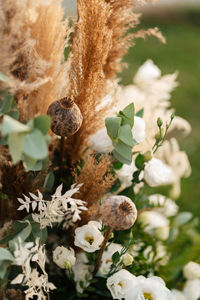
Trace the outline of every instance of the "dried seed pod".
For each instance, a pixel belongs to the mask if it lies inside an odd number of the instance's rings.
[[[49,107],[47,113],[51,118],[52,120],[51,125],[51,129],[55,134],[63,137],[67,137],[71,136],[77,132],[81,126],[82,122],[82,115],[79,108],[74,102],[74,101],[68,98],[64,98],[53,102]]]
[[[100,208],[100,212],[104,225],[108,226],[114,230],[126,230],[133,226],[137,218],[137,210],[133,202],[127,197],[125,196],[111,195],[104,199],[102,204]]]

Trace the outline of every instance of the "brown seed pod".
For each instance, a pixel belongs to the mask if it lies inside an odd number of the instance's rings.
[[[137,210],[133,202],[127,197],[126,196],[110,195],[104,199],[102,204],[100,208],[100,212],[104,225],[108,226],[114,230],[126,230],[133,226],[137,218]]]
[[[55,101],[49,106],[47,113],[51,118],[52,119],[51,124],[51,129],[55,134],[63,137],[67,137],[71,136],[77,132],[81,126],[83,118],[79,108],[74,102],[74,101],[70,99],[65,97],[65,98]]]

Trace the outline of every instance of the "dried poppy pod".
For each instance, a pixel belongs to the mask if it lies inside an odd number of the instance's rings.
[[[79,108],[74,102],[74,101],[70,99],[65,97],[65,98],[55,101],[49,106],[47,113],[51,118],[52,119],[51,124],[51,129],[55,134],[63,137],[67,137],[71,136],[77,132],[81,126],[83,118]]]
[[[100,208],[100,212],[104,225],[108,226],[114,230],[126,230],[133,226],[137,218],[137,210],[133,202],[127,197],[125,196],[111,195],[104,199],[104,200]]]

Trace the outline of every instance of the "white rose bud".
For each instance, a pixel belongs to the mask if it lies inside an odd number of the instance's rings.
[[[173,173],[171,168],[164,164],[161,160],[154,158],[153,158],[147,163],[146,164],[144,170],[144,178],[148,185],[152,187],[169,184],[172,182],[173,178]]]
[[[134,258],[133,260],[133,256],[128,253],[127,253],[123,256],[122,261],[125,266],[130,266],[133,262]]]
[[[75,238],[74,242],[75,246],[79,247],[85,251],[88,252],[94,252],[97,250],[99,250],[102,243],[104,239],[104,237],[100,231],[99,229],[101,228],[101,223],[100,223],[96,221],[91,221],[86,225],[82,225],[84,226],[78,227],[75,231]]]
[[[131,273],[124,269],[123,269],[110,276],[107,280],[107,287],[111,293],[114,300],[115,299],[120,299],[125,298],[125,296],[130,288],[131,288],[135,279],[135,276],[131,274]]]
[[[186,279],[190,280],[198,278],[200,278],[200,264],[196,263],[192,261],[189,262],[189,263],[184,266],[183,271],[184,275]]]
[[[60,268],[65,269],[71,269],[71,268],[75,263],[76,262],[75,253],[73,249],[71,248],[68,249],[62,246],[58,246],[53,252],[53,260]]]
[[[132,133],[134,140],[138,143],[140,143],[144,141],[146,137],[146,133],[145,130],[146,126],[145,122],[142,118],[135,116],[134,119],[134,125],[132,129]]]

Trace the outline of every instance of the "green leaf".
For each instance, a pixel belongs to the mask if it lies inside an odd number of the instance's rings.
[[[120,260],[120,254],[118,251],[116,252],[112,255],[112,260],[113,264],[117,264]]]
[[[47,146],[43,136],[41,132],[37,129],[34,129],[34,130],[25,136],[23,148],[23,152],[28,156],[34,159],[39,160],[46,158],[48,154]]]
[[[8,140],[9,150],[11,154],[12,158],[14,164],[18,162],[21,158],[23,146],[24,138],[25,134],[23,133],[11,133],[10,135],[9,133]]]
[[[3,119],[2,126],[2,135],[4,136],[12,133],[27,132],[29,131],[29,127],[23,124],[18,121],[7,115],[5,115]]]
[[[126,164],[130,165],[132,162],[132,157],[131,160],[127,159],[120,155],[117,151],[113,150],[113,154],[116,159],[124,164]]]
[[[49,172],[46,177],[44,183],[44,187],[45,187],[47,191],[51,191],[51,190],[53,187],[55,179],[54,173],[53,172]]]
[[[1,72],[0,73],[0,81],[7,82],[9,80],[8,77]]]
[[[28,221],[16,221],[15,224],[14,228],[17,233],[12,240],[9,241],[9,247],[13,252],[15,249],[15,243],[17,243],[19,238],[19,236],[23,243],[30,235],[32,230],[32,228],[31,223]]]
[[[113,163],[113,167],[117,170],[121,169],[123,167],[123,163],[122,163],[118,161],[117,161]]]
[[[0,261],[0,279],[3,279],[5,277],[7,270],[11,263],[9,262],[11,261]]]
[[[14,100],[13,96],[9,94],[3,99],[5,100],[0,101],[0,115],[7,113],[11,110],[12,104]]]
[[[126,125],[121,126],[119,130],[118,138],[124,143],[130,146],[131,147],[132,147],[137,144],[135,143],[137,142],[134,142],[130,125],[126,124]]]
[[[175,224],[179,226],[181,226],[187,223],[191,220],[193,216],[191,212],[182,212],[178,214],[174,220]]]
[[[136,114],[136,116],[141,117],[142,119],[144,112],[144,108],[140,109]]]
[[[126,125],[126,124],[130,125],[131,129],[133,127],[134,123],[134,104],[132,103],[130,104],[124,108],[124,110],[119,112],[118,116],[122,118],[122,125]]]
[[[0,247],[0,261],[4,260],[7,261],[13,261],[14,259],[14,257],[13,256],[7,248],[4,248]]]
[[[132,147],[129,146],[119,140],[117,142],[113,142],[113,147],[114,145],[115,151],[116,151],[123,157],[129,160],[132,160]]]
[[[44,135],[46,135],[47,134],[50,127],[51,121],[50,117],[46,115],[42,116],[39,116],[34,119],[34,127],[39,129],[42,133]]]
[[[140,154],[136,157],[135,164],[135,166],[139,169],[141,169],[143,167],[145,160],[144,161],[144,156]]]
[[[33,240],[34,242],[36,238],[39,237],[40,239],[40,244],[44,244],[46,241],[48,233],[47,232],[47,228],[41,229],[40,228],[40,224],[35,222],[31,222],[32,230],[32,234],[34,238]]]
[[[116,139],[118,135],[119,130],[121,122],[121,118],[119,117],[110,117],[105,119],[106,129],[107,127],[107,132],[111,139]]]

